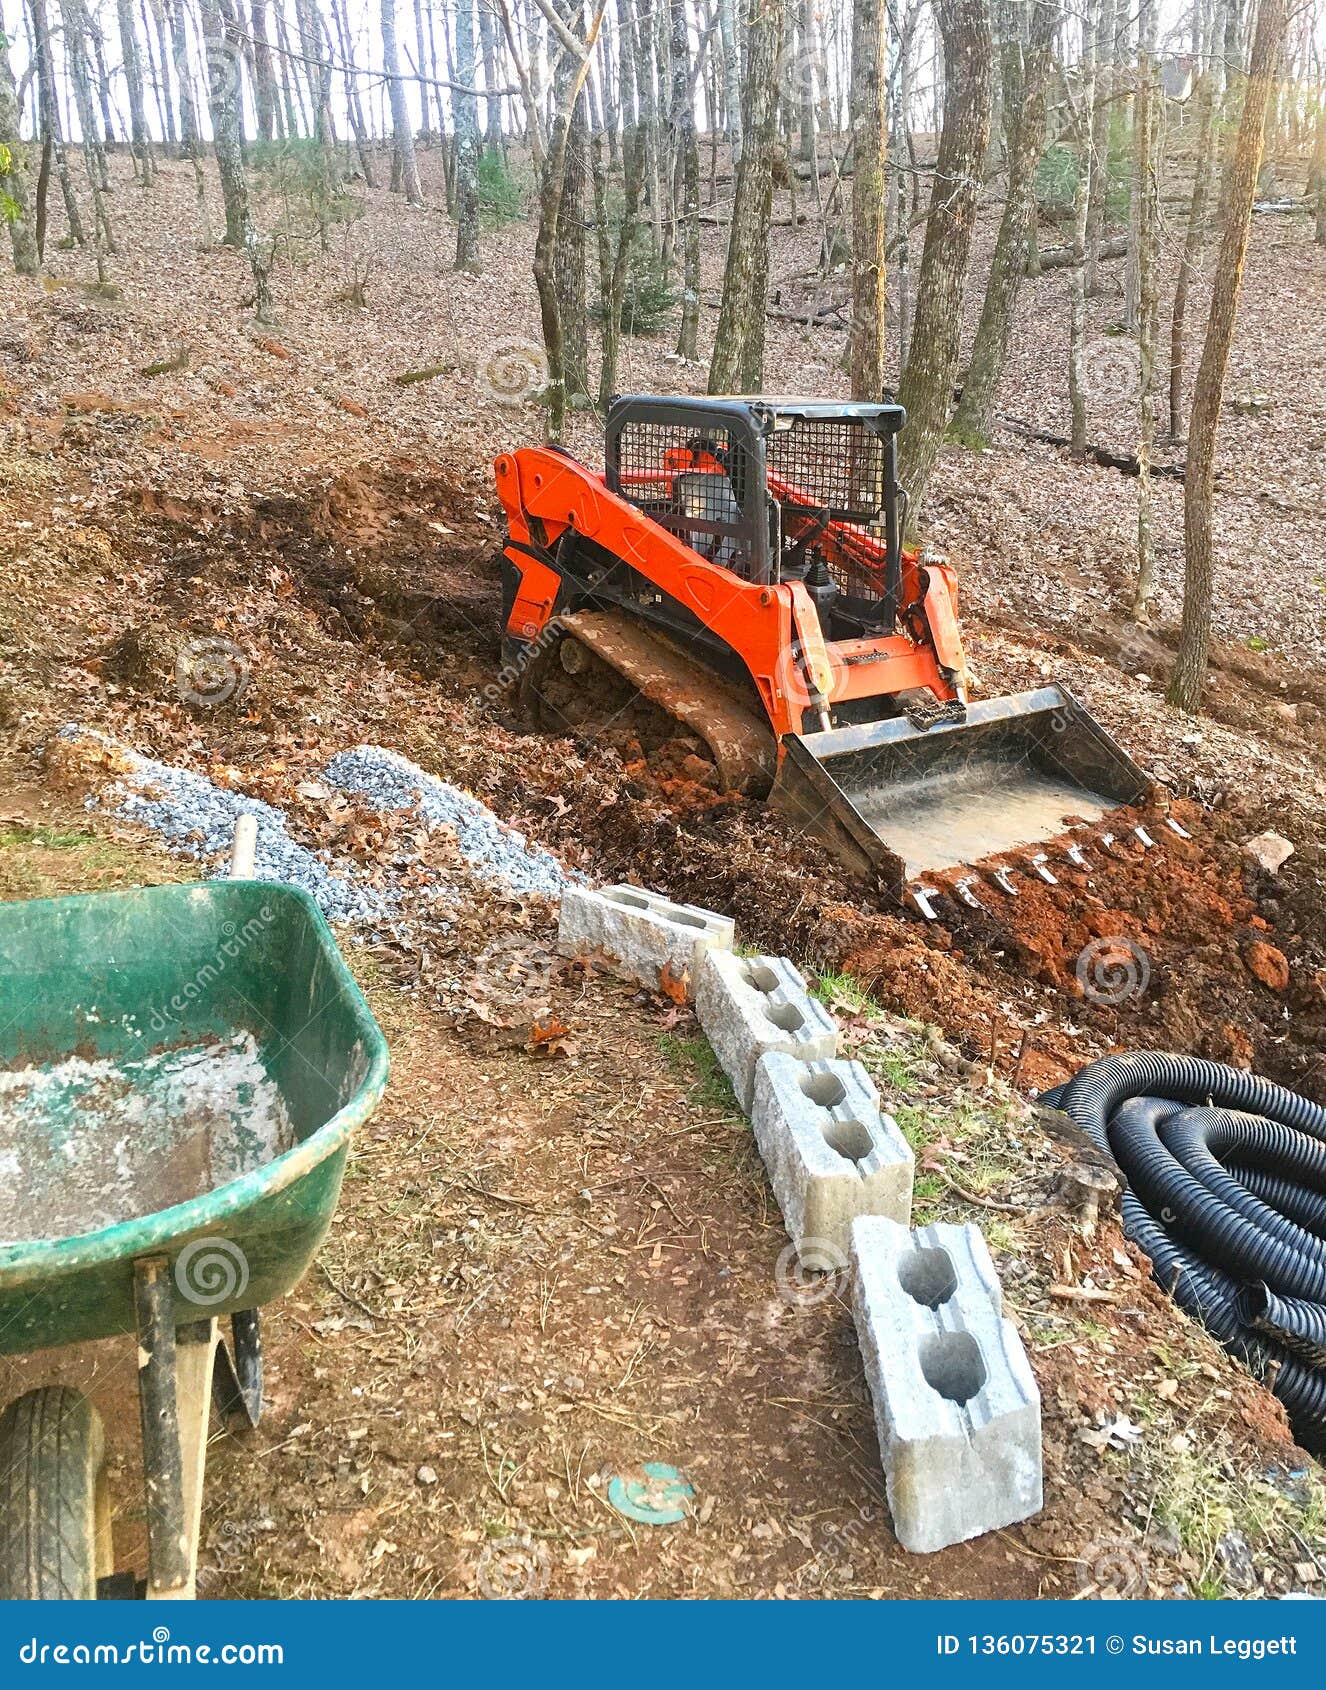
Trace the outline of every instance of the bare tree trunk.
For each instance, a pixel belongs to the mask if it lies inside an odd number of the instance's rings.
[[[92,61],[95,67],[98,96],[103,127],[104,144],[108,148],[114,147],[117,139],[109,75],[105,59],[104,37],[101,30],[99,18],[93,15],[84,4],[82,8],[84,30],[92,50]],[[110,192],[110,183],[108,173],[103,179],[103,186]]]
[[[849,334],[848,357],[852,397],[859,400],[879,400],[884,390],[886,361],[886,225],[887,198],[885,176],[887,157],[886,108],[886,9],[883,0],[856,0],[853,11],[850,105],[854,167],[852,186],[852,313]]]
[[[557,238],[554,248],[553,272],[562,332],[562,379],[567,403],[574,407],[588,398],[588,323],[585,279],[586,265],[587,155],[586,68],[578,98],[572,103],[564,156],[562,194]],[[561,98],[578,68],[570,53],[564,50],[559,59],[555,81]],[[561,8],[564,22],[580,23],[579,6],[574,3]]]
[[[304,109],[303,94],[297,73],[292,64],[291,41],[281,0],[276,0],[275,13],[276,38],[279,51],[279,71],[287,134],[291,140],[308,131],[307,114]]]
[[[313,109],[313,137],[318,149],[321,165],[321,177],[315,206],[322,250],[329,250],[327,226],[331,203],[339,178],[334,155],[334,133],[330,99],[332,72],[331,59],[322,51],[322,26],[317,0],[295,0],[295,12]],[[237,127],[241,115],[236,112]]]
[[[734,0],[717,0],[725,97],[727,136],[731,148],[733,169],[739,164],[742,149],[741,46]]]
[[[992,92],[990,23],[984,0],[936,0],[936,14],[943,42],[945,63],[944,116],[919,278],[916,317],[898,398],[908,412],[908,425],[899,438],[900,481],[909,490],[909,529],[916,521],[943,437],[959,355],[962,312],[980,185],[980,172],[989,138]]]
[[[392,118],[393,143],[407,207],[423,209],[424,200],[415,151],[414,138],[404,83],[401,73],[396,30],[396,0],[382,0],[380,13],[383,39],[384,70],[387,77]]]
[[[795,84],[797,103],[798,156],[804,162],[815,163],[817,151],[815,91],[816,73],[814,42],[814,0],[800,0],[796,18],[797,44],[795,66]],[[789,121],[791,100],[787,102]]]
[[[64,143],[46,0],[29,0],[38,78],[38,102],[41,132],[50,145],[63,199],[70,240],[80,246],[85,245],[87,237],[83,225]]]
[[[1215,460],[1227,365],[1235,327],[1262,146],[1266,108],[1278,66],[1286,24],[1287,0],[1260,0],[1243,109],[1231,162],[1227,196],[1228,214],[1217,259],[1208,326],[1196,383],[1185,478],[1185,587],[1180,645],[1168,696],[1171,703],[1191,713],[1200,708],[1208,663],[1213,593],[1213,510],[1215,499]]]
[[[166,34],[161,0],[152,0],[150,11],[148,0],[140,0],[139,15],[143,28],[143,38],[148,64],[148,75],[153,88],[155,104],[163,135],[169,150],[173,152],[178,142],[176,119],[169,74],[169,55],[166,49]],[[155,27],[156,45],[152,42]],[[156,56],[160,51],[160,66]]]
[[[1021,27],[1009,28],[1001,45],[1008,180],[1006,195],[976,337],[951,432],[967,446],[982,447],[989,443],[999,384],[1008,356],[1018,294],[1028,267],[1029,232],[1034,219],[1036,174],[1045,140],[1046,112],[1052,41],[1059,20],[1056,0],[1033,0],[1030,35],[1024,44]]]
[[[106,202],[107,163],[100,143],[93,101],[91,67],[88,55],[87,14],[82,0],[59,0],[64,32],[66,57],[82,141],[82,149],[93,205],[93,231],[99,283],[104,285],[108,280],[104,258],[117,252],[116,243]]]
[[[455,20],[456,42],[456,80],[463,85],[463,90],[452,94],[457,140],[456,167],[456,207],[457,237],[455,269],[478,275],[483,271],[479,249],[478,167],[479,145],[478,100],[470,90],[475,87],[476,57],[472,0],[457,0]]]
[[[494,151],[500,151],[503,144],[500,97],[491,92],[498,84],[498,58],[496,32],[490,7],[493,0],[478,0],[478,16],[485,89],[489,91],[485,96],[485,146]]]
[[[624,117],[631,116],[622,136],[623,204],[615,252],[603,291],[602,340],[599,393],[599,407],[605,411],[616,390],[623,296],[644,182],[645,161],[644,138],[634,103],[628,92],[632,75],[629,54],[623,51],[621,58],[622,72],[622,108]]]
[[[573,111],[578,100],[601,23],[606,0],[595,0],[594,12],[584,42],[580,42],[562,25],[571,40],[562,45],[570,57],[572,69],[559,88],[543,169],[540,197],[540,214],[533,265],[534,278],[539,295],[543,337],[549,372],[547,393],[549,438],[559,441],[564,429],[567,397],[561,310],[555,282],[554,264],[565,182],[567,150]]]
[[[168,11],[171,51],[179,92],[179,115],[182,154],[191,162],[195,183],[195,200],[200,250],[208,250],[212,244],[212,234],[207,199],[207,188],[200,120],[189,53],[183,0],[164,0]]]
[[[1318,244],[1326,246],[1326,83],[1318,87],[1312,174],[1313,187],[1315,192],[1315,237]]]
[[[225,214],[224,244],[243,249],[251,221],[239,126],[240,52],[222,16],[218,0],[198,0],[207,67],[209,103],[216,158]]]
[[[685,0],[671,0],[672,106],[671,120],[678,149],[682,190],[683,258],[682,315],[676,347],[677,354],[691,362],[697,358],[700,291],[700,243],[699,218],[700,172],[690,65],[689,31]]]
[[[1096,90],[1098,32],[1097,28],[1100,0],[1088,0],[1083,23],[1083,43],[1079,74],[1079,95],[1083,124],[1078,149],[1078,171],[1074,216],[1068,372],[1071,419],[1070,430],[1071,450],[1079,456],[1085,454],[1087,443],[1086,386],[1084,360],[1087,323],[1087,299],[1091,282],[1090,229],[1091,209],[1097,198],[1097,178],[1106,168],[1104,155],[1096,151],[1098,129],[1094,114],[1099,112],[1100,100]],[[1114,0],[1104,0],[1104,11],[1112,12]]]
[[[254,99],[258,135],[264,142],[271,143],[275,137],[278,103],[271,48],[267,32],[267,18],[268,0],[251,0],[250,13],[254,60]]]
[[[1169,396],[1169,433],[1172,440],[1181,438],[1186,356],[1185,337],[1187,304],[1202,244],[1211,184],[1214,141],[1214,80],[1208,44],[1205,62],[1199,66],[1193,98],[1197,108],[1198,147],[1185,241],[1176,283],[1171,322]],[[1219,29],[1218,6],[1212,24],[1213,32]]]
[[[372,156],[371,139],[365,118],[352,56],[352,40],[349,22],[347,0],[331,0],[332,21],[337,35],[343,67],[343,81],[347,118],[355,143],[355,149],[363,179],[370,188],[376,185]]]
[[[1141,50],[1139,41],[1137,56],[1130,67],[1128,93],[1125,103],[1129,127],[1130,188],[1129,196],[1127,256],[1125,266],[1123,325],[1132,334],[1137,330],[1140,305],[1140,228],[1142,185],[1139,161],[1137,89],[1141,74]],[[1139,0],[1143,6],[1147,0]]]
[[[639,16],[633,6],[630,13],[630,31],[644,149],[645,200],[651,212],[651,237],[656,251],[660,249],[663,212],[659,160],[659,102],[655,88],[655,66],[649,15]]]
[[[768,235],[772,205],[772,177],[777,125],[777,80],[784,12],[778,0],[752,0],[747,26],[748,56],[742,117],[743,145],[736,180],[719,319],[708,383],[709,393],[758,392],[762,386],[768,263]]]
[[[1147,624],[1155,592],[1155,550],[1151,461],[1157,429],[1155,364],[1158,341],[1160,204],[1160,89],[1157,50],[1159,0],[1141,0],[1135,110],[1137,216],[1139,393],[1137,566],[1132,612],[1136,622]]]
[[[0,204],[5,204],[5,219],[8,223],[15,271],[20,275],[36,276],[40,269],[40,259],[33,220],[26,149],[20,137],[20,110],[17,86],[9,56],[9,40],[0,28]]]
[[[125,78],[129,96],[131,148],[139,181],[144,187],[152,184],[154,163],[146,119],[143,81],[136,24],[132,0],[117,0],[116,10]]]
[[[911,151],[910,124],[912,77],[912,50],[920,9],[920,0],[909,0],[905,17],[890,24],[894,31],[893,75],[891,80],[890,149],[894,163],[890,183],[890,195],[894,213],[896,294],[898,321],[898,364],[900,369],[905,366],[910,343],[912,290],[911,285],[910,212],[904,158]]]
[[[1092,36],[1093,94],[1079,91],[1090,141],[1084,131],[1078,157],[1091,159],[1090,200],[1086,208],[1086,253],[1085,289],[1087,297],[1095,297],[1099,286],[1099,268],[1107,216],[1110,180],[1109,151],[1113,92],[1120,78],[1116,36],[1120,0],[1096,0],[1092,10],[1096,20]]]

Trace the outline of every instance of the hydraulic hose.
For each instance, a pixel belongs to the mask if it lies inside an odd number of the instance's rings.
[[[1126,1184],[1122,1205],[1123,1231],[1150,1257],[1156,1281],[1283,1400],[1298,1440],[1315,1453],[1326,1453],[1326,1108],[1266,1079],[1202,1059],[1154,1051],[1107,1056],[1041,1099],[1064,1113],[1117,1163]]]

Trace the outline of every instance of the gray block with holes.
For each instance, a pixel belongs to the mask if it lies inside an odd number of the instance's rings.
[[[701,960],[708,949],[730,950],[734,939],[734,920],[699,907],[674,903],[652,892],[629,885],[615,885],[597,890],[569,884],[562,894],[557,947],[567,955],[602,955],[620,975],[658,991],[666,978],[672,994],[693,998]]]
[[[710,949],[701,963],[695,1001],[697,1015],[719,1063],[731,1081],[739,1103],[746,1115],[751,1113],[757,1064],[766,1053],[780,1052],[808,1062],[836,1057],[840,1030],[824,1006],[811,996],[799,971],[786,958],[766,957],[747,958]]]
[[[763,1055],[757,1066],[751,1117],[755,1136],[788,1232],[800,1251],[803,1241],[825,1241],[848,1260],[851,1221],[858,1215],[882,1215],[909,1226],[915,1159],[895,1120],[881,1111],[878,1093],[861,1063],[840,1059],[806,1062],[778,1051]],[[816,1262],[823,1259],[824,1251],[815,1250]]]
[[[938,1224],[910,1231],[890,1220],[869,1215],[851,1223],[854,1317],[874,1408],[889,1505],[897,1538],[908,1551],[930,1552],[1029,1517],[1043,1506],[1040,1395],[1019,1336],[1002,1313],[1001,1289],[983,1237],[978,1227]]]

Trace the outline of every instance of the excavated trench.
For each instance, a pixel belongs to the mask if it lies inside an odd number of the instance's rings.
[[[275,553],[335,636],[444,693],[456,720],[443,771],[576,866],[607,879],[627,879],[734,914],[747,942],[853,977],[888,1007],[936,1024],[965,1049],[1037,1089],[1056,1083],[1104,1049],[1147,1046],[1192,1052],[1263,1072],[1316,1098],[1326,1098],[1326,932],[1316,891],[1324,865],[1320,848],[1296,836],[1299,852],[1277,876],[1266,875],[1240,850],[1243,841],[1281,818],[1175,800],[1172,815],[1192,837],[1183,839],[1151,815],[1116,815],[1080,834],[1087,866],[1075,865],[1054,842],[1045,848],[1055,885],[1015,858],[1017,897],[1003,893],[983,872],[974,909],[956,894],[956,872],[935,876],[934,920],[891,902],[758,802],[721,792],[703,744],[636,697],[610,672],[594,675],[588,694],[567,674],[540,730],[517,709],[518,677],[502,679],[498,618],[497,536],[474,512],[470,489],[399,466],[389,478],[340,477],[316,500],[268,501],[230,542]],[[1147,850],[1129,830],[1140,821],[1156,843]]]

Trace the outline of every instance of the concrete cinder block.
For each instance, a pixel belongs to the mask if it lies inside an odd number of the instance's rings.
[[[978,1227],[938,1224],[911,1232],[886,1218],[856,1218],[851,1227],[854,1317],[871,1393],[895,1534],[908,1551],[930,1552],[1031,1516],[1042,1507],[1041,1399],[1022,1344],[1012,1324],[1002,1316],[1000,1286]]]
[[[666,983],[671,995],[693,999],[702,958],[712,948],[730,952],[734,938],[734,920],[699,907],[674,903],[648,890],[621,884],[596,890],[568,884],[561,898],[557,948],[567,955],[603,954],[621,975],[656,990]]]
[[[751,1113],[756,1066],[767,1052],[781,1052],[806,1061],[836,1057],[840,1031],[829,1013],[809,992],[803,977],[788,959],[772,957],[746,958],[710,949],[701,966],[696,994],[696,1013],[718,1061],[731,1081],[742,1112]]]
[[[805,1062],[777,1051],[764,1055],[757,1065],[751,1119],[755,1136],[790,1237],[800,1247],[804,1240],[827,1240],[848,1259],[851,1220],[858,1215],[881,1215],[909,1227],[914,1171],[914,1155],[893,1118],[881,1112],[878,1093],[861,1063],[842,1059]]]

